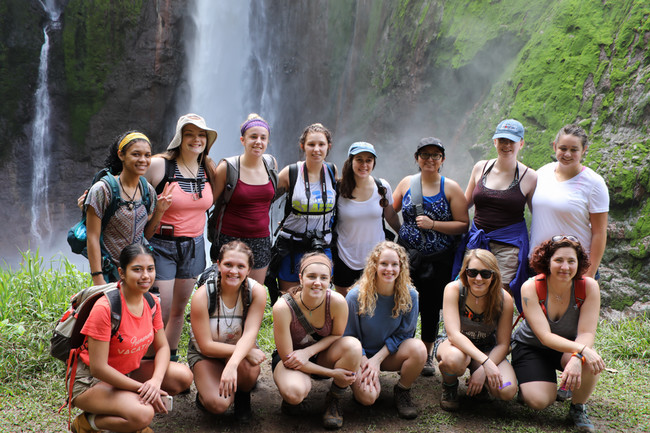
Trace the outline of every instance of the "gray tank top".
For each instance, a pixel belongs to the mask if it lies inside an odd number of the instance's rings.
[[[547,318],[551,332],[569,340],[575,340],[577,334],[577,330],[580,313],[580,308],[576,305],[574,289],[574,283],[572,282],[569,304],[563,315],[556,321]],[[535,334],[525,318],[523,323],[516,331],[513,337],[514,341],[542,348],[544,347]],[[543,303],[548,309],[548,290],[547,297]]]
[[[467,295],[467,290],[458,279],[459,295],[459,307],[461,331],[476,347],[483,351],[491,350],[496,344],[496,337],[497,321],[487,322],[483,319],[483,314],[475,314],[466,303]]]

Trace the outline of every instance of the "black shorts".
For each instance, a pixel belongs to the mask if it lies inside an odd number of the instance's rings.
[[[274,371],[277,365],[277,364],[281,362],[281,359],[277,349],[273,351],[272,356],[272,372]],[[309,361],[315,364],[317,363],[317,360],[319,353],[317,353],[310,358]]]
[[[518,342],[513,342],[512,355],[512,366],[515,372],[517,379],[520,384],[530,382],[539,381],[557,383],[557,377],[556,370],[562,371],[561,359],[564,353],[547,348],[541,348]]]
[[[363,272],[363,269],[359,270],[354,270],[350,268],[339,258],[338,253],[334,248],[333,251],[333,279],[332,281],[334,285],[341,287],[351,287],[361,276]]]

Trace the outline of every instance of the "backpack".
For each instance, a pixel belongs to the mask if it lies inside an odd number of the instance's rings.
[[[200,192],[202,189],[202,184],[206,182],[207,174],[207,168],[204,161],[203,167],[206,177],[195,178],[175,177],[175,167],[174,160],[163,158],[165,162],[165,169],[164,176],[155,188],[157,194],[161,194],[163,192],[165,184],[168,182],[188,181],[197,183],[198,189]]]
[[[87,348],[87,338],[81,331],[94,305],[102,296],[106,296],[109,302],[111,313],[111,338],[117,335],[118,340],[122,338],[118,332],[121,321],[121,299],[119,287],[119,283],[111,283],[103,285],[95,286],[84,289],[72,296],[70,307],[62,316],[55,326],[51,340],[50,354],[54,357],[66,362],[66,381],[69,387],[68,392],[68,399],[59,410],[68,405],[71,412],[71,399],[79,356],[83,349]],[[156,303],[151,293],[145,292],[144,298],[152,310],[152,320],[156,310]]]
[[[208,240],[213,244],[218,241],[224,214],[228,204],[232,197],[239,179],[240,167],[240,155],[222,159],[221,161],[226,161],[226,182],[224,190],[209,213],[208,218]],[[274,192],[277,191],[278,178],[277,163],[274,157],[268,154],[262,154],[263,162],[269,178],[272,184]]]
[[[533,278],[535,278],[535,283],[536,291],[541,309],[548,318],[548,315],[545,304],[547,293],[547,282],[545,274],[539,274]],[[586,298],[586,281],[583,276],[578,279],[574,280],[574,297],[577,308],[580,309]],[[523,311],[518,316],[513,326],[513,330],[520,319],[525,319]]]
[[[120,206],[125,205],[126,201],[121,198],[120,189],[118,182],[110,172],[110,168],[104,168],[94,175],[91,187],[100,181],[104,182],[108,187],[111,195],[111,201],[105,211],[102,220],[101,227],[102,233],[110,220]],[[89,196],[86,196],[81,220],[68,231],[67,240],[73,253],[81,254],[87,257],[87,233],[86,222],[87,218],[86,205]],[[139,185],[142,197],[142,201],[149,214],[152,204],[147,180],[142,175],[139,180]],[[102,256],[103,272],[107,262],[106,257],[108,257],[110,263],[110,256],[104,246],[102,234],[100,235],[100,245],[102,252]]]
[[[216,283],[218,270],[214,264],[200,274],[196,282],[196,288],[206,285],[206,290],[208,297],[208,312],[210,318],[213,315],[217,307],[217,296],[219,288]],[[249,290],[248,302],[245,306],[245,311],[249,307],[252,301],[252,285],[249,278],[248,290]]]

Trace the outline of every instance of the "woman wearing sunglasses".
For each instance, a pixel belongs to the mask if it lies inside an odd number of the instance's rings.
[[[541,410],[552,404],[556,399],[556,370],[561,371],[560,388],[572,391],[572,402],[569,413],[579,431],[592,432],[595,428],[587,416],[585,403],[593,391],[599,376],[605,366],[602,358],[593,348],[600,307],[600,296],[598,283],[592,278],[585,276],[590,265],[589,258],[575,236],[555,236],[535,249],[531,258],[531,265],[539,275],[523,284],[521,291],[525,321],[513,334],[512,362],[519,384],[521,399],[531,408]]]
[[[443,380],[443,389],[440,402],[441,409],[452,411],[459,409],[458,388],[458,379],[469,367],[471,374],[467,386],[467,395],[474,396],[486,390],[495,397],[505,401],[513,398],[517,390],[513,368],[506,359],[510,347],[513,307],[512,297],[503,289],[497,259],[491,252],[481,249],[474,249],[467,252],[464,258],[458,280],[449,283],[445,288],[443,303],[443,316],[445,332],[437,339],[434,351]]]
[[[418,144],[415,156],[420,172],[414,175],[405,177],[398,185],[393,195],[393,206],[396,212],[402,211],[403,223],[399,231],[399,244],[405,247],[409,256],[409,264],[412,281],[419,294],[419,310],[421,318],[422,340],[427,348],[428,356],[422,375],[429,376],[434,375],[433,357],[432,353],[438,330],[438,323],[445,285],[450,281],[455,249],[454,236],[467,232],[469,220],[466,200],[463,192],[457,182],[441,175],[440,171],[445,160],[445,148],[439,139],[431,137],[421,139]]]
[[[385,240],[384,218],[397,233],[400,226],[399,217],[392,206],[392,189],[386,180],[374,178],[371,174],[376,164],[377,155],[373,145],[365,142],[355,142],[349,148],[348,157],[343,166],[341,179],[339,185],[339,196],[337,200],[337,218],[335,229],[337,236],[336,247],[333,253],[334,268],[333,281],[337,291],[345,296],[352,285],[361,277],[368,255],[378,243]]]

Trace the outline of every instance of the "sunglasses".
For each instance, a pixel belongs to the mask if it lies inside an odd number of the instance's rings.
[[[425,160],[431,159],[434,160],[439,160],[443,158],[443,155],[439,153],[430,153],[422,152],[418,154],[420,158],[421,158]]]
[[[558,242],[563,240],[566,239],[573,242],[579,243],[579,241],[576,237],[569,235],[556,235],[551,238],[552,242]]]
[[[466,271],[467,276],[471,278],[475,278],[480,274],[483,279],[488,279],[492,278],[493,274],[493,270],[485,269],[479,270],[472,268],[467,268]]]

